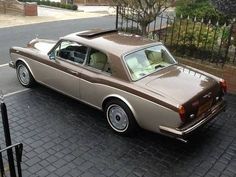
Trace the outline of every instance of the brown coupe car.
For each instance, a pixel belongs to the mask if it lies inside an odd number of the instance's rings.
[[[28,43],[28,47],[12,47],[10,50],[11,61],[9,65],[16,69],[17,76],[21,84],[26,87],[30,87],[36,82],[43,84],[62,93],[88,104],[105,112],[106,118],[111,128],[115,131],[121,134],[131,134],[138,126],[144,129],[181,139],[214,118],[218,114],[226,108],[226,103],[223,98],[227,88],[224,80],[209,74],[187,66],[178,63],[162,43],[153,41],[140,36],[123,33],[113,30],[100,30],[96,29],[74,33],[61,38],[57,41],[41,39],[35,39]]]

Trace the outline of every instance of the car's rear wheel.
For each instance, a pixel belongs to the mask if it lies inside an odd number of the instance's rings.
[[[106,103],[105,110],[106,118],[110,126],[113,130],[119,134],[126,135],[131,135],[136,131],[138,126],[132,113],[128,106],[123,102],[121,100],[115,99],[113,100],[111,100]]]
[[[28,68],[25,64],[26,63],[20,62],[18,63],[17,64],[16,70],[17,76],[17,77],[19,81],[23,86],[28,88],[33,86],[35,82],[35,81],[31,73]]]

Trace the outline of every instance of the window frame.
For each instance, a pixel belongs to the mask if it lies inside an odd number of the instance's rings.
[[[62,40],[59,40],[55,46],[48,52],[48,56],[54,52],[55,54],[55,50],[60,46],[61,46],[62,42],[68,42],[75,43],[79,45],[83,46],[87,48],[86,51],[85,58],[83,62],[84,63],[81,63],[69,60],[70,59],[65,59],[59,56],[54,55],[56,56],[54,56],[54,60],[59,59],[57,60],[62,60],[62,61],[74,64],[81,66],[83,66],[85,63],[87,59],[90,47],[81,43],[80,43],[76,41],[64,39],[60,39]]]
[[[140,80],[154,73],[162,70],[172,66],[178,64],[177,60],[174,57],[165,46],[166,45],[164,45],[160,43],[153,43],[155,44],[151,44],[144,47],[141,47],[135,50],[133,50],[123,54],[121,57],[123,63],[124,63],[126,71],[127,70],[129,77],[132,82],[135,82]],[[174,62],[174,63],[164,68],[159,68],[161,69],[152,72],[148,74],[137,79],[133,79],[132,76],[131,72],[130,71],[126,61],[125,62],[125,57],[133,53],[138,52],[152,47],[156,47],[154,46],[163,46],[169,55],[173,58]]]
[[[100,72],[98,73],[103,73],[110,76],[112,75],[112,70],[110,62],[111,61],[108,56],[107,53],[102,50],[96,49],[98,48],[90,47],[89,48],[87,55],[86,61],[84,63],[84,67],[88,68],[88,69],[97,73]],[[107,59],[107,63],[109,63],[111,70],[111,72],[106,72],[105,70],[101,70],[88,65],[89,60],[89,56],[90,56],[92,50],[95,50],[104,54],[105,56],[106,54]]]
[[[55,55],[55,58],[50,60],[54,60],[58,59],[69,63],[78,65],[82,68],[86,69],[92,72],[100,73],[108,76],[112,76],[112,66],[111,64],[112,62],[108,56],[110,56],[103,50],[95,48],[97,47],[92,47],[76,41],[65,39],[60,39],[53,47],[48,53],[49,58],[50,56],[50,54],[55,51],[58,46],[64,41],[74,42],[82,45],[88,48],[87,49],[87,50],[84,62],[82,63],[75,62],[61,58],[62,57],[56,57]],[[90,53],[92,49],[94,49],[101,52],[107,56],[107,62],[109,62],[111,68],[111,72],[110,73],[103,70],[100,70],[95,68],[88,65],[87,64],[88,62],[88,58]]]

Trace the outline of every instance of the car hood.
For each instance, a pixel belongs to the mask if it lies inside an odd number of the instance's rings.
[[[219,87],[219,84],[212,78],[208,76],[207,76],[200,72],[184,66],[178,65],[174,65],[167,68],[152,74],[138,81],[138,84],[150,91],[155,92],[155,93],[164,95],[165,97],[173,99],[180,103],[184,103],[197,96],[203,94],[203,93],[208,91],[214,89],[214,87]]]
[[[49,51],[54,47],[57,42],[57,41],[50,40],[44,39],[38,39],[36,38],[29,42],[28,47],[31,48],[35,49],[39,51],[44,54],[48,54]]]

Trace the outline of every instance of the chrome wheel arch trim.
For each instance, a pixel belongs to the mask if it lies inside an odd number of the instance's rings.
[[[123,97],[117,94],[109,94],[111,95],[107,95],[102,101],[102,108],[103,106],[103,105],[107,99],[114,98],[120,99],[122,101],[128,106],[132,113],[135,119],[136,119],[137,116],[135,115],[137,115],[135,110],[132,105],[127,101],[129,100],[127,100]]]
[[[18,58],[15,62],[16,68],[17,70],[17,63],[20,61],[24,63],[26,65],[34,79],[35,79],[34,73],[32,71],[30,67],[27,62],[23,59],[22,58]]]

